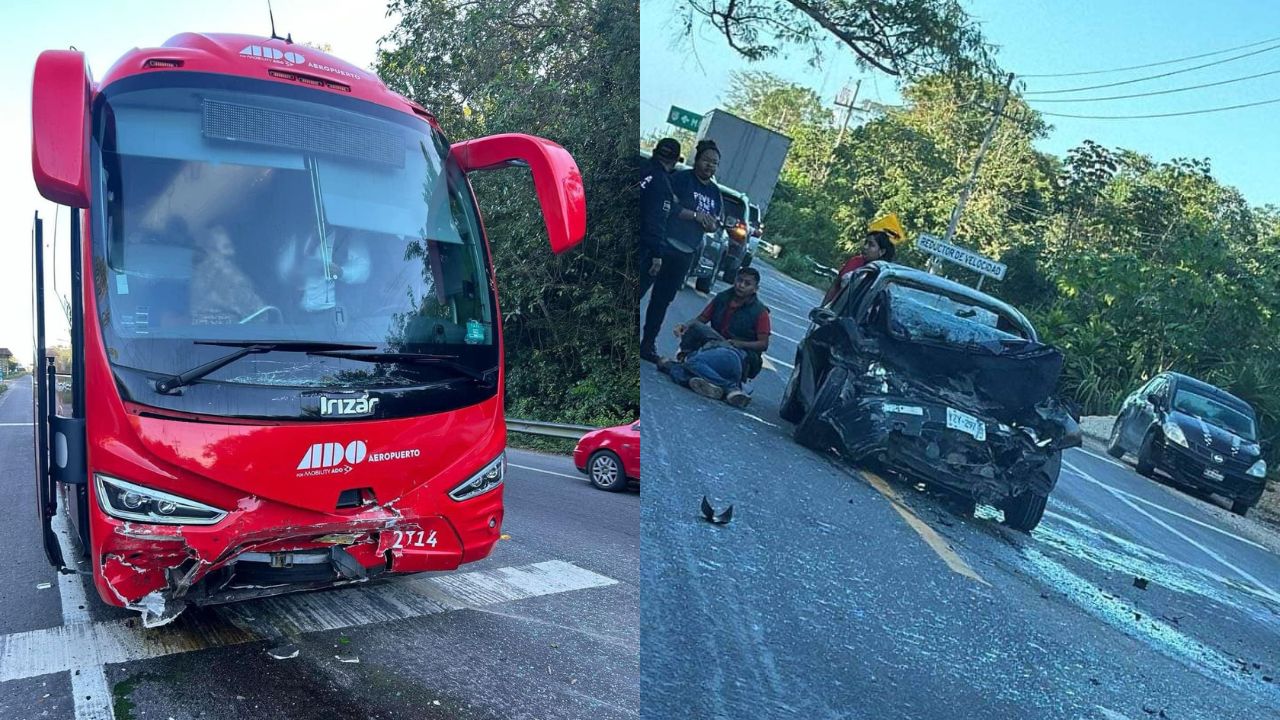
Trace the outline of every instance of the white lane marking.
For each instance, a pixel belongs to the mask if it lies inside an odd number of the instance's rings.
[[[770,319],[783,322],[806,331],[811,323],[807,321],[803,323],[793,321],[783,317],[778,317]],[[771,305],[771,310],[775,309]]]
[[[771,330],[770,337],[778,337],[789,341],[794,344],[799,344],[801,340],[780,333],[775,330]]]
[[[1078,468],[1068,462],[1064,461],[1064,465],[1079,475],[1105,489],[1122,502],[1188,543],[1208,556],[1252,583],[1267,594],[1269,599],[1276,602],[1280,602],[1280,594],[1251,574],[1225,559],[1221,555],[1176,529],[1140,507],[1126,497],[1127,493],[1112,488],[1089,477]]]
[[[773,357],[766,354],[763,357],[774,364],[783,366],[793,370],[795,366],[789,363],[785,362]]]
[[[1069,601],[1086,612],[1129,636],[1144,639],[1163,654],[1181,662],[1208,678],[1251,693],[1257,692],[1256,681],[1243,675],[1234,659],[1159,620],[1149,617],[1139,618],[1134,605],[1103,590],[1031,546],[1025,546],[1020,553],[1027,562],[1027,570],[1036,575],[1038,579],[1063,593]]]
[[[72,670],[70,680],[74,709],[74,715],[77,720],[115,720],[111,691],[106,680],[104,664],[99,655],[99,645],[85,645],[81,650],[83,663],[78,672]],[[57,576],[63,622],[62,629],[83,630],[90,625],[91,619],[87,609],[88,603],[81,576],[77,574],[66,574],[59,572]],[[66,511],[69,507],[66,491],[60,491],[58,495],[61,509],[52,518],[51,525],[57,537],[64,562],[75,568],[76,549],[72,537],[72,528]]]
[[[1204,567],[1173,558],[1161,552],[1052,511],[1046,509],[1045,516],[1068,525],[1093,537],[1105,539],[1120,548],[1123,552],[1113,553],[1094,545],[1094,551],[1109,559],[1110,566],[1128,568],[1140,576],[1148,572],[1141,569],[1147,563],[1159,562],[1179,567],[1196,575],[1230,588],[1241,590],[1253,596],[1266,600],[1270,599],[1266,593],[1238,581],[1230,579]],[[1170,582],[1169,587],[1180,592],[1197,594],[1221,601],[1221,598],[1212,597],[1207,589],[1188,581]],[[1132,566],[1135,561],[1144,565]]]
[[[576,476],[554,471],[546,470],[540,468],[508,462],[509,466],[533,471],[551,475],[573,479],[581,479],[585,478],[585,475],[578,475]]]
[[[1210,530],[1267,552],[1272,552],[1265,546],[1221,528],[1212,525],[1176,511],[1137,495],[1110,486],[1092,477],[1068,461],[1063,460],[1063,464],[1087,481],[1100,486],[1114,493],[1120,493],[1133,500],[1155,508],[1205,529]]]
[[[0,423],[0,427],[30,427],[35,424],[32,422],[16,422],[12,423]]]
[[[1105,461],[1117,467],[1128,470],[1133,470],[1132,467],[1116,459],[1106,455],[1096,453],[1081,446],[1080,451],[1097,459]]]
[[[0,636],[0,682],[64,671],[80,671],[81,676],[94,664],[129,662],[204,649],[246,643],[282,635],[328,631],[494,605],[528,598],[615,585],[618,581],[559,560],[448,575],[409,577],[377,585],[289,595],[216,607],[214,615],[187,616],[160,628],[142,630],[134,620],[98,621]],[[201,622],[203,618],[220,617],[232,622]]]
[[[755,420],[761,423],[774,428],[778,428],[779,426],[775,424],[765,420],[753,414],[743,411],[743,415],[747,417]]]

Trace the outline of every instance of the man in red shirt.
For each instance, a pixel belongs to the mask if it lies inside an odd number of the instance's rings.
[[[696,318],[675,327],[675,335],[683,339],[690,327],[698,323],[709,325],[718,337],[705,344],[678,363],[666,361],[660,364],[660,369],[669,373],[674,381],[712,399],[722,399],[739,409],[749,404],[751,396],[741,390],[743,381],[754,377],[762,369],[763,355],[768,347],[771,330],[769,310],[758,298],[760,275],[756,268],[744,268],[738,272],[734,286],[716,295]]]

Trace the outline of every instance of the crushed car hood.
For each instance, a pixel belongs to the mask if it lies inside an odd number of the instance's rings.
[[[1012,422],[1030,415],[1036,406],[1053,395],[1063,368],[1063,354],[1052,346],[1033,341],[1002,345],[998,347],[956,346],[933,342],[905,340],[889,336],[880,336],[877,340],[879,359],[886,369],[917,392],[940,399],[966,410],[993,417],[1003,422]]]

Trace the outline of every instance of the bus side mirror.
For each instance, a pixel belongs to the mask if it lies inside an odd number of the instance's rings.
[[[465,172],[494,169],[514,165],[526,165],[531,171],[553,252],[559,254],[578,244],[585,237],[586,223],[585,195],[582,178],[573,157],[562,147],[548,140],[524,134],[500,134],[456,143],[451,148],[451,155]]]
[[[49,50],[41,53],[36,62],[32,94],[32,167],[35,184],[43,197],[58,204],[79,208],[87,207],[89,203],[88,157],[89,137],[89,106],[91,94],[91,81],[83,53],[69,50]]]

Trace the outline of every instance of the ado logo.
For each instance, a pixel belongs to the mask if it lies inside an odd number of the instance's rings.
[[[313,470],[337,467],[345,462],[354,465],[364,461],[368,453],[366,443],[362,441],[352,441],[344,446],[340,443],[321,443],[312,445],[304,454],[296,469],[301,470]]]
[[[256,45],[248,45],[239,54],[243,56],[256,57],[277,60],[284,60],[290,63],[297,64],[305,64],[305,57],[298,53],[290,51],[284,52],[278,49]]]

